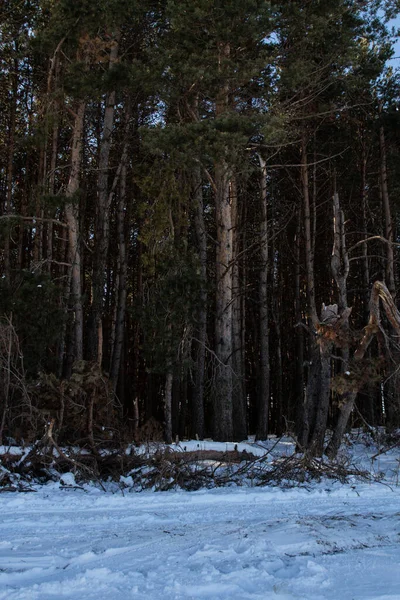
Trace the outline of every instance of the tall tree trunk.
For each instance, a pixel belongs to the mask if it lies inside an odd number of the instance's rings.
[[[363,233],[365,240],[368,236],[368,220],[367,216],[368,202],[367,173],[367,161],[365,144],[365,140],[363,139],[361,166],[361,192]],[[368,251],[368,244],[367,241],[362,244],[362,254],[363,258],[362,263],[364,295],[364,313],[367,317],[369,312],[368,306],[369,302],[370,269]]]
[[[395,285],[394,263],[393,240],[393,225],[391,213],[389,194],[388,190],[387,173],[386,148],[384,128],[382,124],[380,127],[380,151],[381,155],[380,172],[380,178],[382,198],[385,220],[385,236],[388,242],[386,246],[387,250],[386,275],[387,287],[394,298],[396,290]]]
[[[322,455],[330,398],[331,361],[330,357],[332,344],[329,339],[319,336],[317,344],[312,337],[310,352],[311,356],[306,393],[306,404],[304,414],[303,430],[300,435],[299,443],[308,452],[314,455]],[[303,196],[304,228],[306,259],[307,294],[310,319],[314,333],[318,333],[320,329],[320,320],[317,315],[315,297],[314,258],[313,250],[314,244],[311,233],[310,199],[307,154],[307,140],[303,133],[301,151],[301,177]],[[321,314],[321,321],[325,321],[325,314]],[[316,173],[314,173],[314,181],[316,178]]]
[[[315,420],[308,444],[307,449],[312,455],[318,456],[322,456],[324,448],[324,442],[326,430],[329,409],[330,395],[331,371],[331,353],[332,345],[321,340],[319,347],[319,353],[317,366],[318,372],[317,376],[319,387],[319,393],[313,398],[315,409]]]
[[[197,339],[195,342],[195,370],[194,385],[192,403],[192,429],[193,435],[197,435],[201,440],[204,436],[204,391],[205,363],[207,336],[207,236],[204,215],[202,180],[200,166],[195,168],[193,176],[194,220],[197,248],[199,258],[201,282],[200,301],[198,312]]]
[[[386,149],[385,134],[383,124],[380,125],[380,152],[381,156],[380,171],[381,194],[383,205],[385,220],[385,236],[387,240],[386,249],[386,274],[385,278],[387,286],[393,298],[395,298],[396,292],[394,255],[393,243],[394,239],[393,228],[393,224],[388,187]],[[399,395],[396,377],[391,377],[387,383],[386,390],[386,423],[389,427],[395,424],[396,419],[395,414],[399,400]],[[384,391],[384,386],[382,386],[382,394]]]
[[[277,435],[282,435],[285,431],[285,419],[288,415],[288,404],[283,405],[283,385],[282,387],[283,372],[282,353],[280,313],[281,313],[281,306],[279,288],[279,282],[274,281],[272,302],[271,307],[272,317],[274,324],[276,335],[276,346],[275,353],[276,367],[275,371],[274,401],[276,420],[276,431]]]
[[[334,230],[334,241],[331,262],[332,273],[338,289],[339,299],[337,317],[328,316],[328,320],[333,324],[340,319],[340,331],[342,359],[342,368],[345,373],[348,369],[349,353],[349,326],[348,319],[351,311],[348,307],[347,298],[347,279],[349,272],[349,261],[346,246],[344,224],[344,215],[340,208],[339,196],[336,190],[333,196]],[[327,423],[329,407],[331,371],[331,353],[332,343],[320,336],[319,342],[321,366],[321,394],[316,413],[316,421],[310,444],[313,452],[318,455],[322,455],[324,444],[324,439]],[[342,437],[348,418],[353,406],[355,395],[342,399],[343,406],[340,411],[338,420],[332,440],[331,448],[335,445],[337,436]],[[349,409],[348,403],[352,404]],[[326,322],[326,318],[321,320]]]
[[[46,173],[47,169],[46,165],[47,161],[47,140],[46,138],[44,147],[41,147],[39,153],[39,164],[36,194],[36,199],[35,216],[39,218],[35,222],[35,232],[33,242],[33,260],[37,269],[43,257],[43,224],[44,212],[41,203],[41,196],[45,188]]]
[[[59,112],[61,108],[60,102],[57,98],[54,102],[51,140],[50,163],[50,170],[48,176],[48,193],[53,197],[56,192],[56,177],[57,157],[59,133]],[[63,319],[61,326],[61,331],[57,342],[56,359],[57,366],[56,370],[58,378],[62,378],[67,327],[67,319]],[[53,266],[54,250],[53,244],[54,232],[53,223],[51,219],[54,215],[54,209],[49,209],[48,213],[50,218],[47,228],[47,270],[51,275]],[[70,275],[63,265],[61,268],[64,278],[63,288],[68,292],[64,294],[60,294],[59,303],[61,310],[66,311],[66,305],[70,288]],[[61,251],[59,260],[65,263],[65,242],[62,242]],[[62,237],[65,239],[67,233],[65,232]],[[57,66],[57,76],[59,70]]]
[[[126,195],[126,164],[123,165],[121,173],[120,194],[117,212],[118,259],[118,281],[116,313],[115,330],[115,335],[110,374],[114,391],[116,391],[120,369],[122,350],[124,338],[125,320],[127,292],[127,259],[125,233]]]
[[[140,357],[140,324],[134,321],[133,328],[132,369],[132,389],[134,421],[134,426],[137,425],[136,429],[138,429],[141,416],[139,412],[139,404],[142,382],[144,374],[141,368]],[[133,276],[132,287],[134,291],[138,302],[143,306],[143,278],[142,243],[137,241],[135,257],[135,267],[132,271]],[[151,407],[146,404],[143,411],[145,420],[152,416]],[[150,381],[152,380],[150,376]]]
[[[19,67],[17,58],[13,59],[12,90],[12,98],[10,108],[8,143],[7,165],[6,186],[6,193],[4,207],[4,214],[11,213],[12,209],[13,187],[15,140],[15,138],[18,92],[18,73]],[[8,282],[10,278],[10,234],[7,228],[5,232],[4,249],[4,276]]]
[[[180,440],[184,439],[187,435],[187,424],[188,410],[187,412],[188,405],[187,401],[188,393],[188,374],[186,369],[184,369],[182,375],[180,383],[180,406],[178,428],[178,436]]]
[[[244,351],[242,340],[242,328],[243,324],[242,313],[242,299],[243,291],[240,279],[240,224],[236,178],[232,177],[230,185],[230,190],[232,210],[232,232],[233,236],[232,241],[232,292],[233,296],[232,303],[232,338],[233,342],[232,355],[233,383],[233,395],[232,399],[233,407],[233,434],[236,441],[247,439],[246,401],[245,384]]]
[[[99,171],[97,185],[98,196],[96,209],[95,238],[95,249],[93,266],[91,324],[89,344],[89,353],[92,359],[98,361],[101,366],[103,351],[102,347],[103,333],[103,325],[102,321],[104,290],[106,279],[105,271],[106,271],[109,242],[110,216],[110,203],[112,197],[109,193],[108,183],[109,173],[109,160],[113,128],[116,97],[116,93],[113,89],[106,97],[103,127],[99,155]],[[110,51],[109,66],[110,71],[114,68],[118,55],[118,44],[119,34],[117,34]]]
[[[267,172],[265,160],[259,155],[261,170],[261,180],[260,209],[261,207],[260,241],[261,268],[259,278],[260,325],[259,327],[260,343],[260,372],[259,401],[257,425],[257,438],[263,440],[267,439],[269,422],[270,384],[269,332],[268,288],[268,272],[269,264],[268,231],[267,190]]]
[[[59,137],[59,117],[58,113],[59,109],[59,105],[58,101],[55,101],[54,108],[53,124],[51,146],[50,167],[50,171],[48,177],[48,192],[51,196],[55,196],[55,174],[57,163],[58,135]],[[53,257],[53,224],[51,220],[48,224],[47,231],[47,267],[49,272],[51,274]],[[53,211],[50,211],[50,217],[53,217]]]
[[[303,200],[304,232],[307,293],[308,309],[312,328],[316,331],[319,324],[316,308],[315,297],[313,244],[311,232],[310,198],[307,153],[307,142],[305,134],[303,134],[301,146],[301,180]],[[320,349],[314,340],[310,341],[310,352],[311,356],[306,391],[305,404],[302,427],[300,429],[299,444],[303,449],[307,448],[314,430],[317,407],[320,400],[321,368],[321,364]]]
[[[347,279],[349,272],[349,260],[346,245],[343,211],[340,208],[339,196],[336,191],[333,196],[334,232],[334,243],[331,261],[332,273],[336,282],[339,294],[339,311],[341,318],[341,347],[342,357],[341,372],[344,373],[348,372],[349,364],[349,355],[350,331],[348,319],[351,311],[348,307],[347,298]],[[339,413],[332,437],[326,449],[326,454],[332,458],[336,456],[348,422],[349,417],[353,409],[355,399],[357,394],[352,392],[345,392],[339,399]]]
[[[305,418],[305,409],[304,376],[304,337],[302,325],[302,313],[301,290],[302,279],[301,276],[302,269],[301,260],[301,220],[302,214],[301,207],[298,208],[298,217],[295,241],[295,301],[296,323],[296,369],[295,390],[296,422],[296,432],[297,438],[301,445],[301,436],[303,433],[303,425]]]
[[[117,210],[118,263],[118,286],[116,292],[117,297],[116,308],[115,333],[111,364],[110,375],[112,382],[114,391],[116,392],[121,362],[121,357],[124,339],[127,290],[127,259],[125,229],[125,223],[127,207],[127,191],[126,187],[127,181],[128,138],[129,130],[130,110],[128,108],[126,118],[125,139],[121,161],[120,192]]]
[[[172,443],[172,397],[173,379],[173,375],[172,370],[169,370],[166,375],[165,390],[164,396],[165,412],[165,441],[168,445]]]
[[[232,210],[230,191],[231,170],[228,165],[226,158],[220,158],[215,165],[215,194],[217,235],[216,258],[216,312],[215,335],[216,359],[214,389],[214,438],[221,441],[233,439],[233,416],[232,395],[233,391],[232,360],[233,341],[232,336]],[[225,114],[228,110],[229,96],[229,85],[226,81],[219,92],[216,104],[216,114],[217,118]],[[230,56],[230,43],[221,42],[218,47],[220,65]],[[227,148],[225,154],[229,154]]]
[[[314,263],[314,253],[313,255],[314,244],[311,232],[311,223],[310,200],[308,167],[307,154],[307,142],[304,134],[303,136],[301,150],[301,178],[303,197],[304,231],[306,258],[307,295],[308,301],[310,318],[312,326],[316,329],[318,325],[319,321],[317,314],[315,298]]]
[[[233,342],[232,335],[232,212],[229,185],[229,175],[228,166],[224,160],[215,167],[216,201],[217,236],[216,261],[216,277],[217,281],[216,298],[216,322],[215,326],[216,346],[215,384],[214,395],[214,439],[222,441],[233,440],[233,428],[232,395],[233,390],[232,357]]]
[[[81,292],[82,288],[81,281],[80,225],[79,224],[79,198],[77,198],[77,194],[80,184],[80,172],[83,140],[82,140],[84,124],[85,105],[85,101],[81,101],[78,106],[73,129],[71,152],[71,167],[69,179],[66,191],[66,195],[67,201],[65,207],[65,213],[68,226],[69,254],[69,261],[71,265],[71,297],[74,314],[74,318],[73,355],[75,360],[82,360],[83,356],[83,312]]]
[[[367,162],[366,149],[365,132],[363,131],[362,143],[361,172],[361,190],[362,212],[362,223],[364,240],[368,238],[368,198],[367,175]],[[364,321],[367,322],[369,315],[370,278],[370,259],[368,255],[368,242],[362,243],[362,265],[363,281]],[[366,405],[365,415],[368,422],[372,427],[374,423],[374,383],[369,383],[365,391]]]
[[[316,153],[317,148],[316,133],[314,133],[313,146],[314,144],[313,163],[312,190],[311,211],[312,224],[311,243],[311,258],[314,266],[315,250],[317,231],[317,151]],[[310,229],[311,227],[311,221],[310,223]]]

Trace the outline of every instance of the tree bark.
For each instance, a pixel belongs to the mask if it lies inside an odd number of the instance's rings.
[[[387,175],[387,170],[386,149],[384,128],[382,124],[380,127],[380,151],[381,155],[380,172],[380,178],[382,198],[385,220],[385,236],[388,242],[386,245],[386,256],[387,260],[386,265],[386,279],[388,289],[394,298],[396,290],[395,284],[394,263],[393,240],[393,226],[388,188]]]
[[[364,239],[367,239],[368,235],[368,220],[367,216],[368,200],[367,175],[367,162],[365,144],[365,140],[363,139],[361,171],[361,191],[362,213],[362,222],[364,235]],[[370,269],[368,253],[368,241],[362,244],[362,254],[363,258],[362,263],[363,276],[365,315],[368,315],[369,292],[370,278]]]
[[[281,305],[279,293],[279,286],[274,282],[272,305],[271,304],[272,320],[273,320],[276,334],[276,346],[275,353],[276,367],[274,393],[273,397],[274,399],[276,425],[275,427],[277,436],[279,436],[284,434],[286,430],[286,420],[288,416],[288,402],[286,401],[284,406],[283,389],[283,366],[282,355],[281,332],[281,318],[280,314],[281,310]]]
[[[48,192],[51,196],[55,196],[55,174],[57,163],[58,135],[59,137],[59,102],[55,100],[54,107],[53,126],[52,131],[50,165],[50,171],[48,177]],[[49,273],[51,273],[53,256],[53,224],[50,220],[47,227],[47,252],[46,257],[48,262],[47,266]],[[53,216],[54,211],[50,211],[50,216]]]
[[[259,277],[260,326],[259,324],[260,346],[260,372],[259,401],[257,425],[257,439],[263,440],[267,439],[269,422],[270,386],[269,331],[268,288],[269,251],[268,244],[268,213],[267,204],[268,200],[267,195],[267,172],[265,160],[259,155],[261,171],[260,218],[260,247],[261,267]]]
[[[215,325],[216,353],[214,400],[214,439],[221,441],[233,440],[233,416],[232,395],[233,391],[232,360],[233,341],[232,336],[232,209],[230,193],[231,170],[228,165],[226,157],[218,159],[215,165],[215,193],[217,237],[216,256],[216,321]],[[229,86],[226,81],[219,90],[216,105],[216,118],[227,113],[229,100]],[[218,46],[219,64],[230,55],[230,44],[221,42]],[[229,153],[226,148],[225,156]]]
[[[331,262],[332,271],[338,290],[339,299],[337,320],[334,316],[327,318],[335,325],[335,321],[340,322],[340,337],[342,357],[342,369],[345,373],[348,369],[349,353],[349,326],[348,319],[351,311],[348,307],[347,298],[347,279],[349,272],[349,261],[346,246],[344,224],[344,215],[340,208],[339,196],[336,190],[333,196],[333,207],[334,241]],[[321,382],[321,387],[324,392],[318,404],[316,423],[311,445],[318,455],[322,455],[329,407],[331,368],[330,369],[332,343],[322,338],[320,342],[322,375]],[[344,416],[351,413],[355,396],[342,398],[341,409],[334,436],[342,435],[341,431],[344,423]],[[347,406],[349,401],[352,406]]]
[[[194,169],[193,180],[194,220],[197,248],[200,266],[201,287],[200,294],[200,303],[198,311],[198,315],[197,338],[194,344],[195,352],[195,370],[194,385],[192,403],[192,433],[200,439],[204,438],[204,391],[205,363],[207,336],[207,236],[204,215],[202,180],[200,166]]]
[[[295,386],[296,426],[296,434],[300,444],[302,443],[303,427],[305,420],[305,408],[304,375],[304,338],[302,324],[301,282],[301,255],[300,251],[301,221],[301,216],[302,212],[299,206],[295,242],[295,301],[296,323],[296,375]]]
[[[34,223],[33,254],[33,262],[38,269],[43,257],[43,224],[44,212],[41,203],[41,194],[45,188],[47,153],[47,139],[45,142],[45,148],[41,147],[39,151],[39,157],[38,161],[39,163],[37,184],[36,187],[36,203],[34,215],[39,218]]]
[[[232,403],[233,407],[233,434],[235,440],[243,440],[247,438],[245,376],[243,342],[242,344],[242,329],[243,325],[242,314],[242,298],[243,292],[240,279],[240,260],[239,256],[240,250],[240,224],[236,178],[232,177],[230,184],[230,192],[232,208],[232,307],[232,339],[233,345],[232,349],[233,389]]]
[[[3,327],[2,336],[3,334],[2,347],[1,368],[2,366],[1,389],[0,398],[3,397],[2,415],[0,423],[0,445],[3,445],[3,435],[8,414],[8,407],[11,389],[12,359],[13,344],[15,332],[12,323],[12,314],[10,318]]]
[[[386,275],[385,277],[387,286],[393,298],[396,296],[396,282],[395,273],[394,250],[393,243],[394,239],[393,224],[388,186],[387,164],[385,134],[382,122],[380,128],[380,152],[381,156],[380,171],[381,194],[383,205],[385,221],[385,236],[387,240],[386,249]],[[397,382],[395,377],[391,377],[387,383],[386,423],[389,427],[395,424],[396,419],[392,419],[399,403],[399,395]],[[380,106],[380,114],[382,109]]]
[[[114,90],[106,95],[105,110],[99,156],[99,171],[97,185],[98,196],[96,209],[95,236],[95,246],[92,281],[92,289],[91,329],[89,333],[89,350],[92,360],[97,360],[101,365],[102,355],[102,341],[104,289],[106,278],[105,274],[109,244],[110,214],[110,204],[112,197],[109,193],[108,181],[109,173],[109,159],[111,146],[116,96],[116,91]],[[119,34],[117,34],[110,51],[109,66],[110,71],[114,68],[118,55],[118,46]]]
[[[226,161],[222,161],[215,167],[216,199],[217,238],[216,259],[216,322],[215,326],[216,346],[215,384],[214,395],[214,439],[221,441],[233,440],[233,423],[232,400],[233,387],[232,366],[232,352],[233,346],[232,331],[232,209],[229,188],[229,173]]]
[[[112,355],[110,374],[114,392],[117,388],[121,362],[121,358],[124,339],[127,292],[127,259],[125,229],[125,223],[127,207],[127,191],[126,187],[127,177],[128,140],[130,112],[128,109],[126,117],[126,125],[124,145],[121,161],[120,192],[117,210],[117,227],[118,249],[118,284],[116,292],[117,298],[115,329],[115,336]]]
[[[17,114],[18,87],[18,73],[19,67],[18,60],[16,57],[13,61],[12,88],[12,98],[10,108],[9,130],[8,137],[7,171],[6,180],[6,193],[4,207],[4,214],[10,214],[12,209],[13,189],[14,160],[15,144],[16,116]],[[10,234],[8,230],[5,231],[4,250],[4,276],[8,282],[10,278],[10,270],[11,266],[10,261]]]
[[[340,207],[339,196],[336,191],[333,196],[333,207],[334,241],[331,262],[331,269],[338,289],[339,299],[339,315],[348,308],[347,295],[347,280],[349,272],[349,261],[346,244],[344,221],[344,214]]]
[[[164,399],[165,411],[165,440],[167,444],[172,444],[172,395],[173,379],[173,375],[172,371],[168,371],[166,376],[165,389]]]
[[[320,445],[319,439],[321,434],[320,430],[326,403],[329,398],[329,384],[327,378],[327,367],[325,356],[327,345],[317,345],[313,338],[310,342],[310,351],[311,357],[306,392],[303,426],[298,440],[301,447],[313,453],[318,453]],[[303,198],[304,230],[306,261],[307,294],[309,319],[314,332],[318,331],[319,321],[316,310],[315,293],[313,244],[311,229],[310,201],[306,135],[303,134],[301,146],[301,179]],[[317,429],[317,410],[319,412]]]
[[[332,345],[321,341],[319,348],[318,367],[318,396],[313,398],[315,405],[315,422],[313,426],[312,433],[306,450],[314,456],[322,456],[324,449],[324,442],[329,409],[330,395],[331,371],[331,353]]]
[[[75,360],[83,360],[83,312],[81,292],[81,263],[80,240],[79,209],[79,198],[77,198],[77,194],[80,184],[80,172],[82,152],[85,105],[85,101],[80,101],[76,114],[73,130],[71,152],[71,168],[66,193],[67,202],[65,206],[65,213],[68,226],[69,254],[69,261],[71,265],[71,296],[74,313],[74,338],[73,342],[74,348],[73,355]]]
[[[301,177],[303,197],[304,231],[305,242],[306,260],[307,294],[309,309],[310,320],[315,329],[319,322],[317,314],[315,298],[314,263],[314,256],[313,251],[314,245],[311,233],[311,224],[310,201],[308,168],[307,155],[307,144],[305,135],[303,134],[301,150]]]
[[[346,246],[344,214],[340,207],[339,196],[335,191],[333,198],[333,204],[334,242],[331,261],[332,273],[338,289],[339,297],[339,311],[342,317],[341,330],[341,350],[342,354],[341,373],[347,373],[349,368],[349,355],[350,331],[348,318],[352,309],[348,309],[347,296],[347,280],[349,272],[349,260]],[[357,393],[351,392],[346,392],[339,397],[339,415],[330,441],[325,452],[331,458],[337,457],[336,456],[345,432],[349,418],[353,409]]]

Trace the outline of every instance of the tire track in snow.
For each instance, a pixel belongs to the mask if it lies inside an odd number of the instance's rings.
[[[57,598],[114,600],[125,598],[160,600],[200,599],[261,600],[274,596],[308,600],[347,597],[338,591],[339,572],[346,573],[346,562],[353,562],[364,576],[363,568],[370,560],[387,562],[389,567],[399,555],[398,508],[382,498],[374,502],[375,509],[371,512],[371,498],[339,498],[301,494],[296,498],[278,498],[267,490],[260,494],[245,494],[230,490],[218,496],[176,494],[140,496],[127,503],[109,496],[110,508],[106,507],[106,496],[99,502],[88,496],[82,496],[82,507],[74,506],[68,512],[67,503],[61,496],[63,506],[55,507],[56,497],[40,510],[40,501],[24,501],[17,511],[1,511],[0,536],[0,570],[4,564],[6,569],[0,575],[0,598],[10,600],[44,600]],[[371,597],[364,588],[364,598]]]

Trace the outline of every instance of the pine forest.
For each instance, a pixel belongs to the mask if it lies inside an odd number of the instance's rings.
[[[293,433],[300,451],[334,458],[349,426],[400,428],[400,314],[396,306],[400,277],[400,85],[394,53],[398,0],[78,0],[3,0],[0,10],[0,444],[41,439],[47,427],[61,444],[82,444],[94,450],[103,444],[210,437],[218,441],[240,441],[251,435],[262,441],[270,434]]]

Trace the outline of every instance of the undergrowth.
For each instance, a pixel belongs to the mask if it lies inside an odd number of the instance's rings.
[[[203,488],[214,488],[233,485],[250,487],[271,486],[291,487],[306,486],[314,481],[330,480],[346,483],[350,481],[375,481],[381,479],[377,475],[352,465],[346,456],[334,461],[296,453],[282,457],[274,450],[279,441],[260,457],[248,452],[204,450],[188,451],[181,447],[172,448],[161,444],[148,445],[146,449],[125,446],[109,450],[91,447],[81,448],[75,447],[61,448],[53,438],[50,430],[42,440],[29,449],[5,448],[0,457],[0,491],[34,491],[36,486],[50,482],[59,482],[61,487],[77,487],[90,482],[104,490],[108,490],[110,485],[123,491],[140,491],[145,490],[164,491],[178,489],[191,491]],[[63,477],[66,473],[72,474],[70,479]]]

